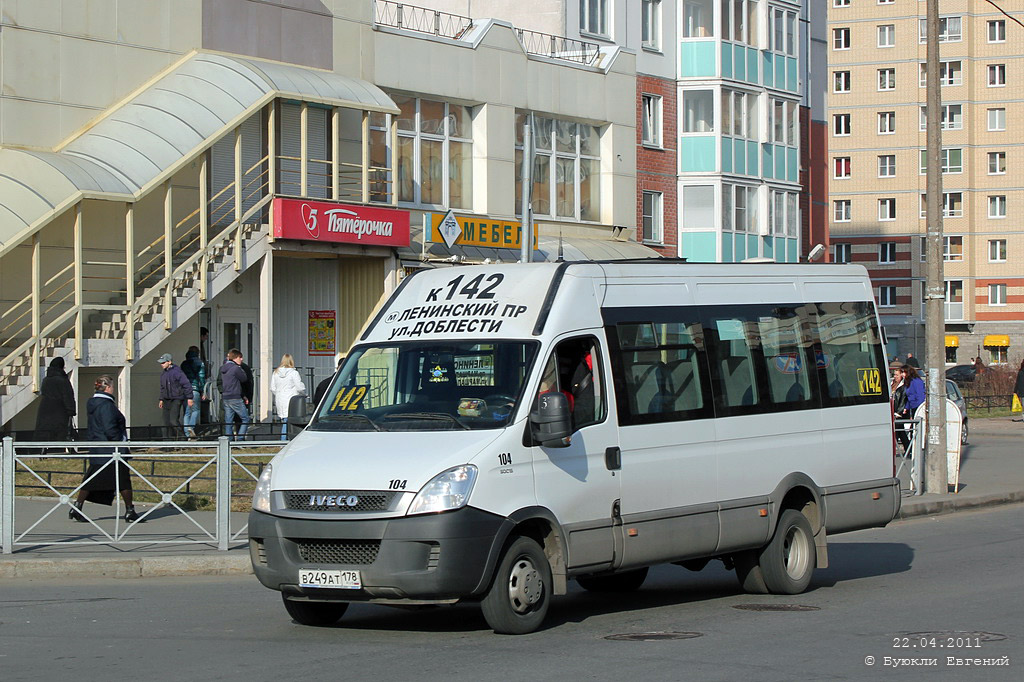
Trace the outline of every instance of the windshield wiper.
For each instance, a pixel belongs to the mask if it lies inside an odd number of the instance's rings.
[[[398,419],[448,421],[456,424],[464,430],[470,430],[470,427],[464,424],[451,414],[442,412],[411,412],[409,413],[394,413],[386,415],[381,419]]]
[[[354,419],[363,420],[371,425],[375,431],[379,431],[383,430],[374,421],[367,416],[362,414],[344,413],[343,414],[329,415],[320,418],[317,422],[336,421],[342,421]]]

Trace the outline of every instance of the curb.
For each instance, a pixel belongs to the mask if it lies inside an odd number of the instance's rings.
[[[1024,491],[1019,490],[1002,493],[964,497],[951,496],[941,499],[929,500],[923,499],[906,506],[902,505],[896,520],[900,520],[925,516],[946,514],[955,512],[1024,502]]]
[[[75,577],[112,578],[139,578],[183,576],[240,575],[253,574],[249,554],[245,553],[195,556],[156,556],[132,558],[78,558],[50,558],[0,559],[0,579],[45,579]]]

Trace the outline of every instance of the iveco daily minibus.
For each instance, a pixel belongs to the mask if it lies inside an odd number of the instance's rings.
[[[885,363],[868,274],[856,265],[702,264],[652,260],[469,266],[421,271],[405,280],[354,345],[307,428],[271,461],[259,478],[248,526],[254,572],[264,585],[282,593],[285,609],[299,624],[322,625],[337,622],[351,602],[412,605],[477,601],[495,632],[526,633],[540,627],[553,597],[566,593],[570,578],[589,591],[639,589],[651,565],[673,563],[697,571],[713,558],[734,569],[744,590],[792,595],[807,588],[815,568],[826,566],[826,535],[888,524],[900,508]]]

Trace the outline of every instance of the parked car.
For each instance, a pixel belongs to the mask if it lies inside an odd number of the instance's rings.
[[[976,377],[975,366],[966,364],[964,365],[958,365],[951,367],[946,370],[946,378],[956,382],[958,385],[964,383],[970,383],[974,381]]]
[[[968,420],[966,402],[956,382],[951,379],[947,378],[946,383],[946,396],[955,403],[960,410],[962,415],[962,427],[961,444],[966,446],[968,437]]]

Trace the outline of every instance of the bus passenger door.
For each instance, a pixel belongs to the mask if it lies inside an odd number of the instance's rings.
[[[572,569],[585,567],[596,570],[611,566],[615,555],[614,529],[616,506],[619,496],[619,479],[617,471],[610,469],[606,457],[613,458],[619,445],[616,423],[608,413],[607,358],[597,337],[588,335],[570,338],[559,342],[545,363],[537,393],[560,391],[568,397],[572,411],[574,428],[570,446],[562,448],[532,447],[538,504],[553,511],[568,536],[568,566]]]

